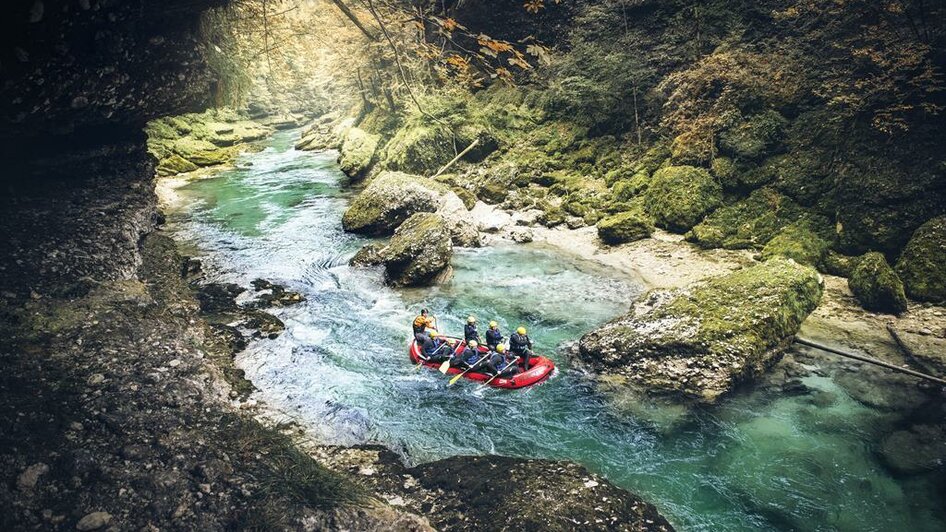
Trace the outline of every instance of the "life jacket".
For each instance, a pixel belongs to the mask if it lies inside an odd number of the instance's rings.
[[[503,337],[499,329],[489,329],[485,332],[486,336],[487,344],[495,346],[502,342]]]
[[[510,336],[510,350],[517,354],[521,353],[527,349],[531,348],[531,342],[530,338],[526,335],[521,335],[517,333]]]
[[[426,327],[431,326],[433,322],[432,318],[422,315],[418,315],[413,321],[412,325],[414,333],[416,334],[425,332]]]
[[[466,348],[463,352],[461,356],[461,360],[465,363],[471,366],[480,360],[480,355],[477,351],[471,348]]]
[[[425,356],[429,357],[431,355],[444,343],[442,340],[436,339],[427,338],[424,343],[422,348]]]

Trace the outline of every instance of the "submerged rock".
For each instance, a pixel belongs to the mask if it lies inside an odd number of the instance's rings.
[[[442,197],[450,190],[445,185],[423,177],[397,172],[383,172],[371,181],[369,185],[354,199],[342,218],[343,227],[346,231],[374,235],[388,235],[393,233],[395,229],[415,213],[436,211],[441,207]]]
[[[583,336],[579,345],[579,356],[596,368],[626,377],[625,385],[654,393],[680,396],[702,402],[712,402],[741,382],[752,378],[777,361],[781,352],[807,316],[819,303],[822,292],[821,277],[812,269],[782,258],[775,259],[683,289],[650,291],[625,315]]]
[[[853,270],[848,282],[849,287],[854,295],[865,309],[874,311],[898,314],[903,312],[908,308],[903,283],[887,262],[882,253],[872,252],[864,255]]]
[[[940,216],[925,223],[915,231],[896,264],[896,270],[903,282],[905,291],[910,297],[921,301],[940,302],[946,301],[946,216]]]
[[[688,166],[669,166],[655,172],[643,196],[645,208],[655,219],[657,225],[672,231],[685,232],[697,224],[706,215],[722,203],[722,188],[704,169]]]
[[[946,467],[946,425],[917,425],[905,430],[894,431],[883,440],[881,447],[881,455],[888,466],[896,472],[904,474],[915,474],[927,472]]]
[[[640,209],[635,209],[603,218],[597,224],[598,237],[607,244],[619,244],[648,238],[654,230],[654,224],[652,219]]]
[[[354,179],[363,177],[374,162],[377,149],[380,140],[380,136],[368,133],[358,127],[352,127],[347,133],[341,147],[339,161],[341,169],[345,174]]]

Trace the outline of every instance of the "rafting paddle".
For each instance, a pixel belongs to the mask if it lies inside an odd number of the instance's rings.
[[[517,363],[521,358],[517,356],[514,360],[511,361],[494,375],[489,379],[482,384],[482,386],[486,386],[491,382],[497,377],[502,374],[502,372],[509,368],[512,365]]]
[[[455,349],[451,356],[440,365],[439,370],[442,374],[447,374],[449,369],[451,360],[456,356],[457,351],[459,351],[465,346],[465,340],[460,342],[459,346]]]
[[[462,377],[467,373],[479,365],[483,361],[489,353],[485,354],[478,360],[467,369],[453,377],[448,383],[448,386],[452,386]]]

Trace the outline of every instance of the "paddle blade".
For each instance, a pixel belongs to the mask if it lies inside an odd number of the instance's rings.
[[[453,385],[461,378],[463,374],[461,373],[462,374],[458,374],[451,379],[448,383],[448,386],[452,386]]]
[[[446,361],[445,361],[440,365],[439,370],[442,374],[447,374],[448,371],[450,366],[450,361],[448,360]]]

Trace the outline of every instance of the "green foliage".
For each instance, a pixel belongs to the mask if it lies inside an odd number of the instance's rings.
[[[741,159],[756,160],[771,154],[783,140],[786,119],[778,112],[771,109],[749,117],[722,131],[719,137],[719,144],[722,151]]]
[[[868,310],[898,314],[907,310],[907,303],[903,284],[894,270],[889,265],[882,253],[871,252],[866,254],[859,260],[848,281],[849,287],[863,307]]]

